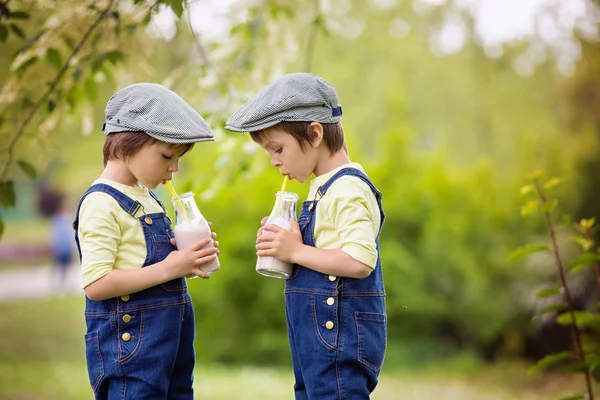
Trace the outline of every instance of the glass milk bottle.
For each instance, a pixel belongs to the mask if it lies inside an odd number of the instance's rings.
[[[175,198],[172,199],[175,212],[175,223],[174,232],[177,248],[182,249],[189,247],[205,238],[211,238],[211,231],[207,221],[200,212],[194,200],[194,194],[190,192],[179,195],[179,199]],[[217,271],[221,268],[219,262],[218,257],[212,261],[201,265],[200,269],[205,272],[209,273]],[[211,242],[202,248],[213,247],[215,243]],[[195,274],[187,277],[190,278],[196,278]]]
[[[296,204],[298,200],[298,196],[296,193],[279,191],[276,195],[276,201],[273,209],[265,225],[270,224],[278,225],[289,232],[291,229],[290,220],[297,220],[296,213]],[[256,271],[265,276],[284,279],[289,278],[292,272],[293,265],[283,262],[271,256],[259,256],[257,260]],[[263,230],[263,233],[274,233],[269,231]]]

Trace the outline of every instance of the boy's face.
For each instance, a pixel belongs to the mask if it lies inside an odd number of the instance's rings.
[[[303,150],[297,140],[288,133],[280,129],[275,128],[269,130],[264,133],[260,142],[261,147],[268,152],[273,166],[278,168],[282,175],[287,175],[290,180],[294,179],[301,183],[306,182],[311,176],[317,163],[317,151],[310,143],[306,143]]]
[[[146,187],[150,189],[154,189],[160,184],[172,179],[172,174],[178,170],[180,156],[176,151],[175,146],[161,142],[154,142],[156,143],[142,147],[137,153],[126,160],[126,163],[131,173]]]

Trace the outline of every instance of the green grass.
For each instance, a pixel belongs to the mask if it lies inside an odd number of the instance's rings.
[[[82,313],[84,302],[82,297],[67,296],[49,299],[0,303],[0,399],[13,400],[75,400],[91,398],[85,365],[83,337],[85,326]],[[512,363],[485,367],[471,363],[471,367],[456,367],[457,363],[449,362],[424,370],[385,370],[380,378],[380,384],[372,396],[373,400],[431,399],[472,400],[543,400],[558,399],[563,395],[572,394],[583,387],[581,378],[555,374],[527,376],[525,365]],[[198,365],[195,375],[195,390],[197,399],[226,400],[248,400],[293,399],[292,390],[293,379],[290,368],[231,367],[216,365]],[[210,344],[197,343],[197,351]]]

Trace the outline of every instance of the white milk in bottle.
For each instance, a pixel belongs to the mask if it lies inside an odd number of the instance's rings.
[[[297,193],[287,192],[277,192],[275,205],[265,225],[270,224],[277,225],[288,231],[292,230],[290,220],[296,220],[296,204],[298,197]],[[267,256],[260,256],[257,258],[256,271],[260,274],[270,277],[285,279],[290,277],[292,273],[293,265],[279,260],[273,257]],[[269,231],[263,230],[263,233],[274,233]]]
[[[174,232],[176,243],[178,249],[185,249],[202,240],[208,238],[212,238],[210,228],[207,221],[200,212],[193,198],[194,194],[192,192],[181,194],[178,199],[173,199],[175,210],[175,223]],[[220,270],[220,264],[217,256],[213,261],[200,265],[200,270],[209,273]],[[214,247],[214,241],[212,241],[202,248]],[[187,277],[192,278],[196,277],[195,274]]]

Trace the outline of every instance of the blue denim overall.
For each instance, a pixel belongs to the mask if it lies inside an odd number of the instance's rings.
[[[87,363],[90,382],[96,399],[124,400],[135,399],[193,399],[192,376],[195,362],[194,343],[195,326],[193,308],[184,277],[135,293],[101,301],[93,301],[86,297],[86,307],[85,316],[87,327],[85,338]],[[143,229],[147,250],[147,255],[142,268],[154,264],[164,259],[175,249],[168,240],[174,237],[169,219],[165,212],[145,214],[141,204],[108,185],[96,184],[89,188],[80,201],[74,226],[77,233],[79,213],[82,201],[92,192],[103,192],[113,197],[126,212],[134,218],[138,210],[142,208],[142,215],[138,219]],[[76,239],[81,260],[81,248],[76,234]],[[165,209],[156,196],[150,192],[153,198]]]
[[[376,387],[386,348],[387,328],[385,309],[385,292],[379,255],[376,266],[369,277],[363,279],[343,278],[327,275],[299,265],[295,265],[291,276],[286,282],[285,294],[288,334],[291,348],[293,367],[296,381],[294,387],[296,400],[356,400],[369,399],[370,394]],[[333,182],[343,176],[355,176],[367,183],[375,195],[379,206],[381,218],[380,232],[385,218],[381,203],[381,194],[364,173],[354,168],[343,168],[318,189],[315,201],[304,201],[299,223],[305,245],[315,246],[314,237],[315,214],[318,201],[327,191]],[[379,234],[376,240],[379,254]]]

